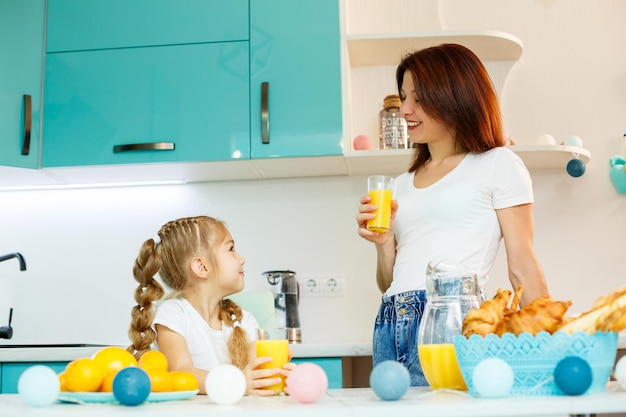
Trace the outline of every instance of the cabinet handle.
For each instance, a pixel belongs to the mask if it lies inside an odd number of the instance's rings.
[[[261,109],[261,116],[262,138],[262,144],[269,144],[270,142],[269,131],[270,127],[268,98],[269,94],[269,82],[262,82]]]
[[[116,145],[113,149],[114,153],[121,153],[121,152],[154,150],[155,151],[170,151],[175,150],[175,142],[154,142],[152,143],[146,143],[130,144]]]
[[[30,148],[31,131],[32,119],[32,114],[31,95],[23,95],[24,117],[24,131],[23,144],[21,152],[22,155],[28,155]]]

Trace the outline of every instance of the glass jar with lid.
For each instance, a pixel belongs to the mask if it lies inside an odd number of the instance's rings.
[[[406,120],[400,113],[401,100],[397,94],[385,96],[383,103],[383,108],[379,113],[379,145],[380,149],[408,149],[408,133]]]

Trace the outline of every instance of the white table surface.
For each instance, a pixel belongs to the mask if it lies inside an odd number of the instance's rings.
[[[607,392],[573,397],[563,396],[513,396],[500,399],[482,399],[471,397],[468,393],[446,392],[432,392],[425,388],[410,388],[406,395],[398,401],[381,401],[370,388],[343,389],[329,390],[318,402],[311,404],[300,404],[290,396],[270,397],[247,396],[234,405],[217,405],[206,396],[199,395],[188,400],[157,403],[146,403],[133,408],[116,404],[88,404],[84,405],[59,403],[40,408],[28,407],[17,393],[0,395],[0,416],[47,417],[83,416],[90,417],[106,416],[121,417],[131,416],[236,417],[303,417],[324,415],[335,417],[378,417],[386,415],[408,417],[474,417],[569,416],[574,414],[613,413],[626,413],[626,391],[612,385]]]

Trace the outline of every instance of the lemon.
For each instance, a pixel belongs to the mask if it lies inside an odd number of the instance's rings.
[[[69,362],[65,370],[65,387],[68,391],[75,392],[94,392],[98,391],[104,378],[104,375],[100,366],[96,361],[90,358],[80,358]]]
[[[117,371],[129,366],[137,366],[138,362],[130,352],[123,348],[118,346],[108,346],[96,352],[91,358],[101,367],[103,375],[106,375],[113,371]]]

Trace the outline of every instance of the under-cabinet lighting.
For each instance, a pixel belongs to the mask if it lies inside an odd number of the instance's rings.
[[[126,187],[148,186],[165,185],[175,185],[186,184],[188,180],[182,179],[176,179],[174,180],[162,180],[140,181],[103,182],[83,183],[53,184],[26,185],[16,186],[0,186],[0,191],[23,191],[46,190],[84,189],[103,188]]]

